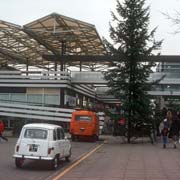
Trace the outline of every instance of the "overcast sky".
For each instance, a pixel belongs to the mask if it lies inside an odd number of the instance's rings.
[[[100,37],[104,37],[109,39],[109,23],[111,20],[111,11],[115,12],[116,0],[0,0],[0,19],[6,21],[20,25],[23,25],[42,17],[47,15],[53,12],[80,20],[90,23],[95,25]],[[179,43],[180,41],[180,34],[175,34],[173,33],[177,28],[171,21],[167,20],[165,16],[161,13],[168,13],[174,16],[176,11],[180,11],[180,0],[147,0],[147,4],[151,5],[151,17],[150,21],[151,25],[150,28],[158,27],[156,34],[156,40],[164,39],[163,46],[162,44],[161,54],[180,55],[180,47]]]

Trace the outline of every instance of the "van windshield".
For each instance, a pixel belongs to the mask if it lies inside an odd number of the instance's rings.
[[[42,139],[47,139],[47,130],[39,129],[26,129],[25,134],[24,132],[24,137],[27,138]]]
[[[76,121],[91,121],[92,117],[91,116],[83,115],[76,115],[75,118]]]

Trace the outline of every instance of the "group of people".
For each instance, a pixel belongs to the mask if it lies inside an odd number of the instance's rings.
[[[5,126],[4,128],[4,124],[2,120],[0,120],[0,142],[1,140],[2,139],[6,141],[8,141],[8,137],[7,139],[4,135],[3,137],[3,133]]]
[[[179,140],[180,124],[180,114],[175,111],[172,111],[168,110],[166,114],[166,116],[164,120],[160,123],[159,130],[161,134],[162,138],[163,146],[163,148],[166,148],[167,144],[169,139],[172,139],[173,143],[173,147],[176,148],[177,148],[177,144]]]

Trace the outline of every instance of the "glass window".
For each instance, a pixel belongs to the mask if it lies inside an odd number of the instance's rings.
[[[57,130],[57,138],[58,140],[63,139],[64,139],[64,133],[63,129],[59,128]]]
[[[92,117],[91,119],[91,116],[83,115],[76,115],[75,118],[76,121],[91,121]]]
[[[60,140],[61,138],[61,131],[60,130],[62,129],[58,128],[57,131],[57,139]]]
[[[61,139],[65,139],[63,138],[65,137],[63,129],[59,129],[61,130]]]
[[[56,141],[57,139],[56,135],[56,131],[54,129],[53,132],[53,140]]]
[[[26,138],[43,139],[47,139],[47,130],[41,129],[26,129],[24,136]]]

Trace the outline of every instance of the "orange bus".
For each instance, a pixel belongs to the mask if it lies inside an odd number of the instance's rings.
[[[86,137],[90,138],[94,141],[98,140],[99,136],[99,120],[97,114],[95,112],[84,110],[77,110],[79,111],[74,111],[72,114],[70,125],[70,132],[72,140],[73,141],[82,137]]]

